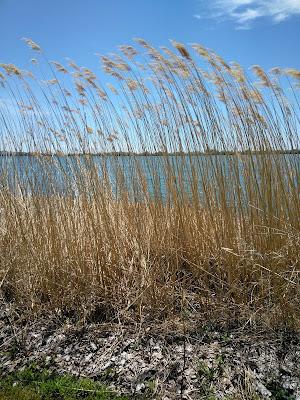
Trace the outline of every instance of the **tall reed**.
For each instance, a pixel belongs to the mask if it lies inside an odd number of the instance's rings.
[[[299,326],[300,197],[299,192],[300,163],[299,158],[299,108],[298,95],[300,71],[275,68],[268,73],[256,65],[248,74],[238,63],[228,63],[212,51],[195,43],[190,50],[174,40],[172,48],[156,48],[139,38],[135,47],[127,45],[120,46],[118,53],[99,57],[102,68],[100,80],[94,72],[69,60],[67,66],[48,60],[41,48],[30,39],[24,39],[36,54],[31,71],[24,71],[12,64],[1,64],[0,82],[3,99],[0,104],[1,147],[6,153],[0,158],[1,178],[0,201],[0,281],[3,298],[29,310],[73,310],[88,314],[93,307],[98,307],[103,318],[170,319],[178,314],[183,291],[190,320],[201,320]],[[105,73],[108,83],[103,83]]]

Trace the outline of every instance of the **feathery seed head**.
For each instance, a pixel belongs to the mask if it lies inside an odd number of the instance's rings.
[[[109,135],[106,139],[111,142],[112,142],[118,139],[118,138],[117,134],[114,130],[113,133]]]
[[[0,68],[1,66],[9,76],[15,75],[19,77],[22,77],[22,71],[17,67],[13,64],[0,64]]]
[[[147,49],[151,47],[144,39],[139,38],[135,38],[134,41],[135,41],[140,45],[145,48],[147,48]]]
[[[51,61],[51,64],[53,64],[58,72],[61,72],[66,74],[67,73],[68,73],[67,69],[61,64],[55,61]]]
[[[107,100],[107,95],[103,90],[98,87],[97,89],[97,93],[100,98],[104,100]]]
[[[262,95],[259,90],[255,90],[244,88],[242,88],[242,93],[245,100],[250,101],[252,100],[253,101],[258,104],[263,104],[263,99]]]
[[[298,70],[293,68],[289,68],[284,71],[286,75],[290,76],[295,79],[300,80],[300,70]]]
[[[271,82],[265,71],[259,66],[258,65],[254,65],[253,67],[252,65],[252,70],[255,74],[256,76],[260,78],[260,80],[259,84],[262,86],[268,87],[272,87],[272,83]]]
[[[132,91],[134,91],[138,89],[139,87],[138,81],[131,79],[127,79],[126,82],[127,85],[129,90]]]
[[[25,41],[25,42],[31,49],[35,51],[39,51],[40,53],[41,49],[40,46],[31,39],[29,38],[23,38],[21,39]]]
[[[186,48],[185,48],[183,44],[180,43],[173,40],[172,42],[171,40],[172,45],[176,48],[183,57],[189,60],[191,60],[191,57],[189,53]]]
[[[73,61],[69,59],[66,59],[69,61],[68,65],[75,70],[79,72],[81,70],[79,66],[77,66],[77,64]]]
[[[201,56],[207,59],[208,59],[209,55],[209,51],[204,47],[199,44],[196,43],[192,45],[192,48]]]
[[[97,78],[97,77],[94,73],[94,72],[87,68],[83,68],[83,73],[86,79],[88,79],[92,81],[96,80]]]
[[[127,45],[123,45],[119,46],[120,51],[129,59],[132,60],[138,53],[134,47]]]
[[[231,63],[231,66],[229,71],[232,76],[234,77],[237,82],[241,83],[245,83],[246,81],[246,80],[243,68],[238,64],[238,63],[235,62]]]
[[[81,82],[77,81],[75,81],[75,87],[79,95],[83,97],[85,96],[85,88]]]
[[[271,68],[270,71],[271,74],[278,76],[282,74],[282,72],[281,68],[277,67],[273,67],[275,68]]]

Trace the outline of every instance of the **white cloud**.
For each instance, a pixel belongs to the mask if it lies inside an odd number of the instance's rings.
[[[209,3],[209,14],[207,15],[197,14],[193,16],[198,19],[209,16],[211,18],[215,18],[219,20],[233,20],[236,24],[236,29],[249,29],[256,20],[263,17],[270,18],[275,23],[279,23],[294,15],[300,15],[300,0],[211,0]]]

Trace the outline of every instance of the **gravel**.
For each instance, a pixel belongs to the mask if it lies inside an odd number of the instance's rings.
[[[279,393],[285,396],[276,398],[300,400],[300,334],[288,332],[265,332],[261,333],[237,330],[228,332],[198,328],[184,335],[177,332],[156,330],[152,328],[143,329],[117,324],[93,324],[73,323],[69,321],[59,322],[53,318],[42,318],[29,322],[16,319],[10,307],[6,306],[0,309],[0,374],[2,375],[19,370],[34,363],[59,373],[93,378],[101,381],[119,393],[126,394],[146,394],[150,397],[160,399],[197,399],[211,396],[216,399],[224,399],[230,396],[238,398],[241,391],[250,398],[255,395],[262,399],[273,399]]]

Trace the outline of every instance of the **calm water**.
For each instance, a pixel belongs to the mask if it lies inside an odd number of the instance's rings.
[[[256,184],[263,187],[265,179],[275,179],[278,172],[282,175],[288,191],[291,182],[299,187],[300,167],[300,155],[287,154],[271,156],[272,168],[266,170],[264,162],[268,156],[229,156],[225,155],[197,156],[66,156],[41,157],[31,156],[0,156],[0,186],[15,193],[31,194],[35,193],[47,195],[55,194],[76,196],[83,192],[88,193],[93,192],[96,186],[89,186],[90,178],[93,174],[92,181],[100,185],[109,182],[113,193],[118,196],[125,191],[129,193],[132,198],[137,200],[143,198],[145,192],[152,198],[165,199],[171,188],[182,195],[192,196],[196,193],[203,196],[208,187],[215,188],[216,197],[220,189],[230,195],[234,182],[239,184],[241,188],[245,188],[245,182],[250,176],[255,177]]]

